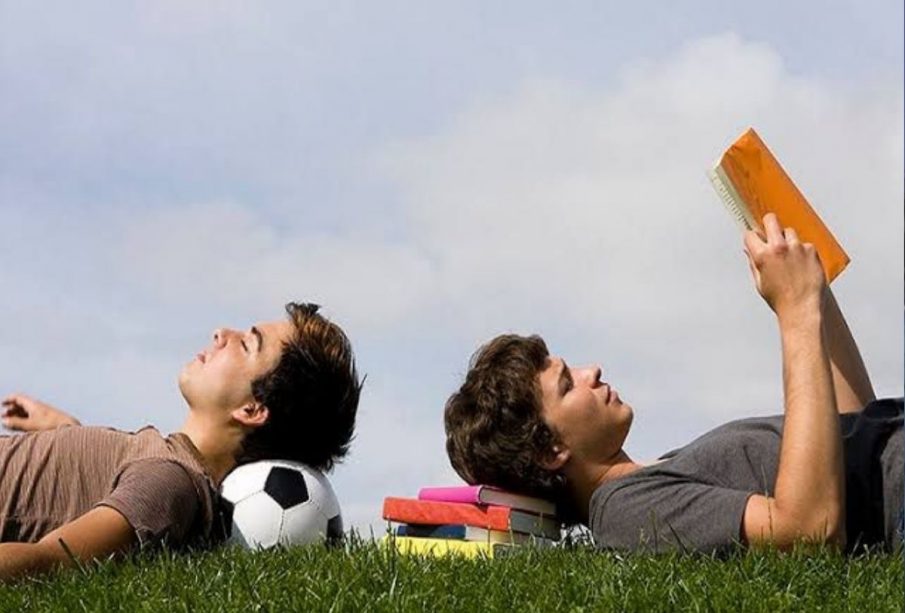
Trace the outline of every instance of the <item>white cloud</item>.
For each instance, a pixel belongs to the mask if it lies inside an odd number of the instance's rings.
[[[548,81],[525,82],[508,97],[479,101],[433,137],[390,147],[377,160],[403,193],[415,235],[433,256],[445,299],[459,306],[463,333],[488,335],[512,327],[525,327],[572,340],[553,349],[588,353],[591,348],[616,372],[639,408],[668,423],[677,405],[685,419],[703,424],[747,414],[780,411],[779,353],[770,316],[752,290],[737,231],[704,178],[704,170],[745,126],[755,125],[853,256],[853,265],[835,286],[881,391],[901,394],[902,214],[902,93],[898,85],[862,92],[788,73],[775,50],[728,34],[691,42],[670,57],[626,66],[619,88],[596,92],[576,83]]]
[[[298,299],[326,304],[339,320],[362,331],[391,327],[418,307],[431,283],[431,266],[412,246],[381,241],[351,226],[344,234],[288,232],[246,206],[225,202],[156,209],[128,219],[111,255],[125,281],[154,299],[165,303],[197,305],[213,304],[250,313],[275,312],[286,301]]]

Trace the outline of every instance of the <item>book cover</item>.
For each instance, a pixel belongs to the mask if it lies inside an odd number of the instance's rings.
[[[396,536],[444,539],[451,539],[482,542],[499,543],[519,545],[535,545],[543,547],[553,546],[554,540],[530,534],[492,530],[459,524],[426,525],[402,524],[396,527]]]
[[[801,241],[814,244],[820,257],[828,282],[836,278],[851,260],[770,151],[753,129],[749,128],[727,149],[708,174],[709,179],[726,206],[745,229],[759,228],[764,215],[771,212],[776,214],[781,226],[795,228]]]
[[[515,549],[514,545],[457,540],[408,537],[400,537],[392,535],[381,537],[381,545],[388,548],[393,548],[402,555],[440,556],[457,555],[469,558],[485,557],[490,558],[499,557],[508,553]]]
[[[401,523],[434,525],[451,524],[462,524],[492,530],[522,532],[556,540],[560,539],[560,525],[554,518],[492,505],[477,505],[461,503],[428,501],[412,499],[387,497],[384,501],[383,512],[384,519]]]
[[[556,512],[555,506],[552,502],[538,498],[510,492],[486,485],[473,485],[469,486],[429,487],[420,489],[418,496],[418,500],[425,500],[506,506],[539,514],[554,516]]]

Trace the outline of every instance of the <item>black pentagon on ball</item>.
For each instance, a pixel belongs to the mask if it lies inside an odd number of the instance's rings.
[[[265,492],[285,510],[307,501],[309,497],[307,486],[303,474],[295,470],[284,467],[273,467],[267,477],[264,488]]]
[[[326,537],[328,544],[336,544],[343,538],[343,524],[341,516],[338,514],[328,520]]]

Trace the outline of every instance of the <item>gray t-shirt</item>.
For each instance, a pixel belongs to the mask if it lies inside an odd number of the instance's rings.
[[[774,495],[784,417],[780,415],[734,421],[714,429],[685,446],[661,456],[662,461],[601,485],[592,496],[589,508],[589,524],[597,544],[602,549],[661,551],[676,549],[709,553],[726,553],[740,542],[743,514],[749,496],[753,494]],[[903,449],[903,399],[888,399],[871,402],[861,413],[840,415],[846,477],[847,552],[867,545],[879,545],[891,550],[897,541],[896,526],[903,507],[905,460]]]

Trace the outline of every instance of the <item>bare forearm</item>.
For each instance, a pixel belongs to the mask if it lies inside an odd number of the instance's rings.
[[[38,574],[49,571],[60,564],[62,560],[49,554],[46,548],[34,543],[0,543],[0,582],[11,581],[26,575]]]
[[[845,510],[845,487],[841,435],[827,347],[822,328],[822,314],[819,306],[812,306],[779,317],[782,338],[785,417],[775,495],[777,511],[801,526],[811,536],[834,534],[844,542]]]
[[[857,412],[876,398],[869,376],[860,353],[845,319],[831,291],[828,289],[825,309],[824,324],[825,335],[827,340],[831,364],[832,376],[838,411],[842,413]]]

